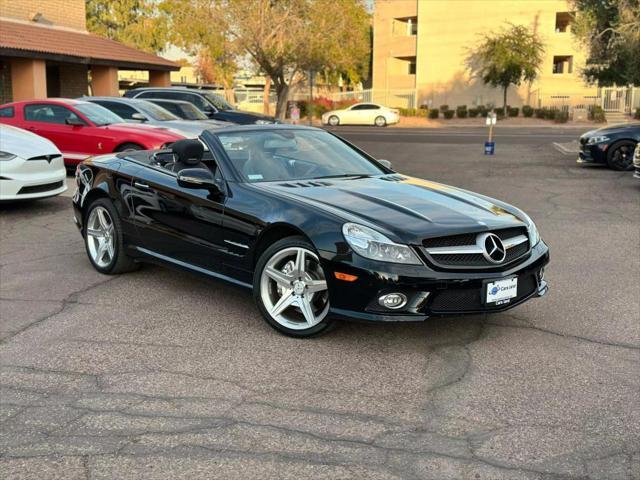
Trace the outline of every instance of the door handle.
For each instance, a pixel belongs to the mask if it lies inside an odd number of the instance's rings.
[[[143,182],[138,181],[134,181],[134,186],[141,189],[146,190],[150,190],[150,186],[147,184]]]

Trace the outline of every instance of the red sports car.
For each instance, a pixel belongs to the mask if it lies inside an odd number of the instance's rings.
[[[52,141],[63,154],[66,166],[76,165],[89,156],[114,152],[134,150],[158,149],[185,137],[169,129],[155,126],[125,123],[123,119],[105,108],[96,104],[84,101],[68,99],[49,99],[17,102],[0,105],[0,122],[22,128],[35,133]]]

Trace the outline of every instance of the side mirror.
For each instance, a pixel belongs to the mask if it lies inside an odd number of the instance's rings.
[[[81,119],[75,116],[70,116],[65,119],[65,123],[68,125],[75,126],[84,126],[85,122]]]
[[[147,118],[142,114],[138,112],[131,114],[131,119],[134,120],[142,122],[146,122],[147,120]]]
[[[220,188],[216,183],[213,175],[210,170],[203,168],[187,168],[179,171],[177,179],[178,185],[184,188],[201,189],[206,189],[213,193],[220,193]]]
[[[211,105],[206,105],[204,108],[204,113],[208,116],[210,117],[218,111]]]
[[[377,159],[378,163],[389,169],[392,169],[392,165],[390,161],[385,159]]]

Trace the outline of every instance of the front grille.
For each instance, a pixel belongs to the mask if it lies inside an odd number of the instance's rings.
[[[486,310],[499,309],[504,307],[504,305],[496,306],[487,306],[482,302],[483,288],[453,288],[440,291],[435,295],[429,307],[432,313],[436,314],[445,313],[468,312]],[[518,287],[517,296],[512,299],[510,303],[515,303],[531,295],[537,289],[537,284],[534,275],[523,276],[518,278]]]
[[[523,258],[528,252],[530,247],[528,239],[528,233],[526,227],[514,227],[491,231],[503,241],[518,237],[527,237],[526,241],[507,248],[504,262],[497,264],[488,261],[481,252],[464,252],[434,253],[432,249],[452,247],[452,249],[476,246],[477,236],[484,232],[469,233],[450,236],[424,239],[422,252],[434,268],[449,269],[462,269],[466,268],[475,269],[483,268],[488,269],[499,268]]]
[[[63,181],[54,182],[46,184],[31,186],[27,186],[23,187],[18,191],[18,195],[25,194],[41,193],[57,189],[63,186]]]

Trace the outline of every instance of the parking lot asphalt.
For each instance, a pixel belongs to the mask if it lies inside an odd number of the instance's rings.
[[[247,290],[152,265],[122,276],[102,276],[91,268],[72,218],[70,200],[67,196],[0,208],[0,478],[123,479],[293,478],[432,479],[639,479],[640,470],[640,183],[631,174],[576,166],[574,157],[558,152],[551,143],[569,141],[576,132],[567,129],[498,139],[495,157],[483,156],[481,131],[438,131],[438,136],[387,129],[338,129],[366,151],[391,161],[398,171],[466,188],[510,202],[530,213],[551,249],[551,263],[546,273],[551,292],[505,313],[431,320],[418,324],[345,323],[326,336],[310,340],[294,340],[275,333],[263,322]]]

